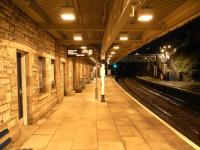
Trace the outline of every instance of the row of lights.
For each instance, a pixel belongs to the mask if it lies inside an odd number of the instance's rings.
[[[167,45],[162,46],[164,47],[160,47],[161,51],[161,53],[164,53],[166,49],[171,49],[173,47],[170,45],[165,46]]]
[[[113,56],[114,55],[117,53],[114,51],[112,51],[108,57],[109,61]],[[120,46],[119,45],[115,45],[114,44],[113,49],[116,50],[120,49]]]
[[[61,10],[61,16],[62,20],[67,21],[72,21],[76,20],[75,12],[73,7],[62,7]],[[82,41],[83,39],[82,34],[80,33],[74,33],[73,38],[75,41]]]
[[[82,39],[82,34],[80,33],[74,33],[73,39],[76,41],[82,41],[83,37]],[[118,38],[122,41],[125,41],[129,39],[127,38],[129,38],[127,33],[121,33],[120,37]],[[118,49],[118,47],[113,48],[116,49]]]
[[[138,15],[137,20],[143,22],[148,22],[152,20],[153,18],[153,10],[150,8],[141,8],[139,12],[138,11]],[[119,37],[120,41],[127,41],[129,38],[128,33],[121,33]],[[114,54],[115,56],[116,52],[111,52],[109,56],[108,55],[108,60],[110,60],[113,56]],[[133,17],[134,15],[134,10],[135,12],[134,7],[133,5],[132,7],[132,11],[130,16]],[[113,48],[114,50],[118,50],[119,48],[119,46],[114,46]]]
[[[176,48],[172,48],[172,46],[170,45],[165,45],[162,47],[160,47],[160,51],[163,55],[163,58],[168,59],[170,59],[170,55],[174,54],[177,50]]]
[[[141,8],[139,12],[138,13],[138,21],[147,22],[153,19],[153,10],[149,8]],[[66,21],[74,21],[76,19],[75,12],[73,7],[63,7],[62,9],[61,18]],[[74,40],[77,41],[82,41],[83,37],[82,39],[82,34],[80,33],[75,33],[73,37]],[[122,41],[127,41],[129,38],[127,33],[121,33],[119,39]],[[114,55],[117,53],[115,52],[111,52],[110,56],[109,54],[109,59]],[[132,6],[132,11],[131,15],[133,18],[134,14],[134,6]],[[114,46],[113,48],[114,50],[118,50],[119,48],[119,46]],[[82,46],[81,49],[86,52],[86,47],[84,46]]]
[[[153,19],[153,10],[150,8],[141,8],[139,12],[138,13],[138,17],[137,19],[138,21],[147,22]],[[73,7],[62,7],[61,14],[61,18],[66,21],[72,21],[76,20],[75,12]],[[130,16],[133,17],[134,17],[134,13],[135,9],[133,5],[132,10],[132,12]]]
[[[153,10],[149,8],[141,8],[139,12],[138,13],[138,21],[147,22],[153,19]],[[62,7],[61,14],[61,18],[66,21],[74,21],[76,19],[75,12],[73,7]],[[120,40],[124,41],[128,40],[128,34],[126,33],[122,33],[120,36]],[[74,40],[79,41],[83,40],[82,39],[82,35],[80,33],[76,33],[76,35],[74,35]],[[132,7],[133,11],[132,17],[133,15],[134,17],[134,7]]]
[[[121,33],[119,37],[120,41],[127,41],[129,38],[128,34],[126,33]],[[120,48],[120,46],[118,45],[114,45],[112,48],[115,50],[119,50]],[[114,54],[115,56],[116,52],[112,51],[108,57],[110,60],[112,56],[113,57]]]

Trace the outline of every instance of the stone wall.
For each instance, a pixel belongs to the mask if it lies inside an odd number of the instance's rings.
[[[19,120],[18,113],[18,92],[17,77],[17,73],[16,52],[22,52],[24,56],[25,60],[25,64],[26,72],[23,74],[26,79],[26,89],[27,113],[26,117],[28,124],[32,124],[36,121],[48,111],[58,100],[57,96],[60,92],[59,99],[63,96],[61,87],[56,88],[56,90],[52,89],[51,82],[50,74],[52,73],[51,60],[54,59],[58,64],[61,59],[55,56],[56,51],[55,40],[51,35],[46,32],[43,32],[37,29],[37,25],[28,17],[14,5],[10,1],[6,0],[1,0],[0,3],[0,130],[7,127],[11,132],[14,128],[14,133],[19,126],[24,124],[23,120]],[[38,84],[39,80],[38,71],[38,57],[40,56],[44,57],[45,61],[45,77],[46,91],[44,94],[40,94]],[[58,69],[56,73],[59,74],[59,70]],[[57,65],[56,68],[60,68]],[[60,78],[57,75],[56,78]]]
[[[11,132],[14,140],[15,135],[19,135],[19,127],[25,124],[33,124],[53,107],[57,102],[61,102],[65,94],[66,95],[70,95],[74,89],[73,80],[75,76],[78,84],[80,80],[80,69],[82,73],[82,61],[76,59],[76,68],[73,68],[73,62],[72,58],[65,58],[65,51],[64,47],[57,45],[55,39],[49,33],[38,30],[37,25],[11,2],[8,0],[0,0],[0,131],[4,128],[8,128]],[[24,115],[23,119],[19,120],[18,111],[18,97],[17,66],[16,55],[19,51],[23,56],[23,60],[22,65],[24,65],[23,77],[23,99],[23,106],[25,106],[23,109]],[[39,90],[39,66],[38,68],[39,57],[44,57],[45,75],[45,92],[41,93]],[[54,73],[52,67],[52,59],[55,62],[56,82],[55,88],[52,87],[52,74]],[[91,66],[86,63],[87,65],[84,64],[86,70]],[[74,72],[78,73],[74,76]],[[89,80],[89,75],[86,76]]]

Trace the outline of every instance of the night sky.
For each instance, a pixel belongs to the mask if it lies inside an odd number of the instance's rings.
[[[184,47],[189,47],[190,51],[197,50],[200,46],[199,47],[200,39],[200,17],[198,18],[197,18],[191,22],[185,25],[180,28],[176,29],[176,30],[171,32],[160,38],[159,38],[152,42],[140,48],[136,51],[135,50],[132,54],[138,53],[142,54],[146,54],[159,53],[160,51],[160,47],[166,45],[172,45],[173,48],[177,48],[179,50],[184,50],[183,46]],[[200,50],[198,50],[199,51],[200,53]]]

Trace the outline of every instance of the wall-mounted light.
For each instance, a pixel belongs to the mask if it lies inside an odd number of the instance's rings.
[[[110,58],[114,57],[112,55],[108,55],[109,59]]]
[[[117,53],[115,52],[111,52],[112,55],[115,55]]]
[[[164,53],[165,50],[163,49],[161,49],[161,53]]]
[[[147,22],[153,19],[153,9],[149,8],[141,8],[138,13],[138,19],[137,17],[138,21]]]
[[[81,33],[75,33],[73,37],[74,40],[77,41],[82,41],[82,37]]]
[[[118,50],[120,48],[118,47],[120,46],[117,45],[113,46],[114,51],[115,50]]]
[[[121,41],[125,41],[128,40],[128,34],[126,33],[121,33],[120,35],[120,39]]]
[[[76,19],[74,9],[73,7],[62,7],[61,12],[61,18],[66,21],[74,21]]]

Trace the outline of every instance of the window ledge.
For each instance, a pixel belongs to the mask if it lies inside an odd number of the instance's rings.
[[[48,98],[48,93],[41,93],[39,96],[39,101],[40,101],[46,98],[47,96]]]

